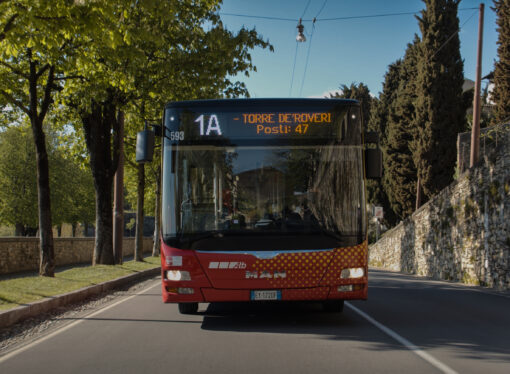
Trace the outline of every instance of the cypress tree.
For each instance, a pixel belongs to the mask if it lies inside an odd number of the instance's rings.
[[[494,0],[494,7],[497,17],[497,30],[499,34],[498,39],[498,54],[499,60],[495,62],[494,79],[494,89],[492,93],[495,104],[495,123],[500,123],[509,120],[510,116],[510,21],[510,2],[506,0]]]
[[[456,156],[456,144],[457,134],[466,128],[466,103],[463,97],[462,88],[464,79],[463,74],[463,62],[460,55],[460,43],[458,35],[459,25],[457,14],[459,0],[423,0],[427,8],[421,12],[421,17],[417,17],[422,35],[419,51],[416,92],[417,98],[415,103],[417,132],[412,147],[413,157],[417,170],[417,174],[426,198],[429,198],[448,185],[453,179]]]
[[[410,147],[415,136],[415,111],[416,91],[417,53],[419,40],[416,35],[414,42],[408,45],[403,61],[398,63],[390,70],[398,83],[393,90],[393,96],[388,111],[388,119],[384,161],[385,177],[383,181],[385,190],[387,194],[392,208],[398,217],[402,219],[411,214],[414,209],[414,200],[416,184],[416,169],[414,164],[412,152]]]
[[[385,75],[385,79],[383,83],[383,89],[378,99],[373,100],[372,108],[368,125],[368,131],[376,131],[379,135],[381,148],[383,153],[383,176],[381,180],[371,180],[367,182],[367,194],[368,202],[383,207],[384,213],[384,218],[391,227],[397,222],[397,216],[393,209],[389,199],[388,192],[386,188],[389,178],[387,167],[388,163],[387,159],[388,155],[387,149],[388,145],[387,132],[389,117],[389,109],[396,97],[399,80],[399,68],[402,61],[399,60],[389,66],[388,71]]]
[[[350,86],[343,84],[339,88],[342,92],[341,94],[337,93],[334,95],[330,95],[330,98],[339,98],[352,99],[356,100],[360,102],[362,111],[363,119],[365,125],[369,119],[373,100],[370,94],[369,87],[362,83],[357,84],[352,82]]]
[[[362,83],[357,84],[351,83],[350,87],[344,84],[339,87],[342,92],[341,94],[330,95],[329,97],[353,99],[358,100],[361,104],[364,126],[365,124],[365,131],[376,131],[379,135],[381,147],[384,148],[384,137],[387,118],[387,107],[390,101],[390,88],[388,87],[384,90],[387,94],[382,94],[383,100],[376,99],[371,96],[368,86]],[[367,189],[367,201],[372,204],[382,206],[384,211],[384,217],[389,225],[394,225],[396,221],[395,213],[392,210],[387,197],[383,189],[382,180],[368,180],[366,185]]]

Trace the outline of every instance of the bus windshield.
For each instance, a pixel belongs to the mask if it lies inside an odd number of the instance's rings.
[[[164,146],[162,231],[165,242],[177,248],[203,250],[223,250],[240,251],[247,250],[324,249],[356,244],[364,237],[364,207],[363,162],[360,124],[352,110],[344,110],[336,121],[340,126],[343,122],[351,135],[314,141],[316,144],[289,140],[273,145],[254,140],[248,144],[231,139],[227,142],[212,144],[196,142],[178,144],[170,139],[165,140]],[[190,118],[200,118],[194,114]]]

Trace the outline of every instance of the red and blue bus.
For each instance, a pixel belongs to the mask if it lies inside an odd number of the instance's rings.
[[[340,99],[231,99],[172,102],[165,107],[162,132],[162,241],[161,250],[162,298],[165,303],[178,303],[180,312],[187,314],[197,312],[199,302],[264,301],[268,300],[299,301],[309,300],[323,303],[326,310],[342,311],[345,299],[367,299],[367,223],[365,203],[365,181],[367,177],[380,177],[381,170],[380,149],[365,147],[368,137],[363,130],[360,106],[357,101]],[[137,147],[137,160],[143,162],[151,158],[151,149],[144,148],[153,134],[145,130],[139,136]]]

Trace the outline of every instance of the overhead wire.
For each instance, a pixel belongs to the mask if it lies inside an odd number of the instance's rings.
[[[462,29],[473,17],[475,15],[478,13],[478,8],[474,8],[477,9],[459,28],[458,30],[457,30],[449,36],[447,40],[439,47],[431,58],[433,58],[438,54],[440,50],[442,50],[445,45],[457,34],[462,30]]]
[[[325,0],[323,4],[315,17],[315,18],[319,18],[318,17],[324,8],[328,0]]]
[[[284,21],[296,22],[296,19],[294,18],[270,17],[272,16],[262,16],[250,15],[233,13],[221,12],[219,13],[220,15],[238,17],[248,18],[263,19],[273,20]]]
[[[301,95],[306,77],[308,66],[312,40],[316,22],[327,21],[337,21],[359,19],[375,18],[410,15],[417,15],[422,11],[408,12],[384,13],[379,14],[367,15],[350,16],[327,18],[318,18],[325,7],[328,0],[325,0],[315,17],[311,19],[305,19],[303,18],[312,0],[308,0],[304,10],[300,19],[300,22],[312,22],[312,30],[309,36],[309,43],[303,76],[300,89],[299,95]],[[276,17],[266,16],[261,16],[242,14],[219,12],[220,15],[239,17],[271,20],[292,22],[296,22],[298,20],[291,18]],[[293,85],[297,56],[299,42],[296,41],[296,45],[289,94],[291,96]],[[463,24],[463,25],[444,42],[435,53],[433,57],[449,42],[476,13],[475,11]],[[477,6],[469,8],[459,8],[458,11],[471,10],[478,10]]]
[[[298,45],[299,43],[297,40],[296,43],[295,54],[294,59],[292,72],[291,81],[289,92],[289,97],[291,96],[293,85],[295,70],[297,58]]]
[[[317,19],[317,18],[323,10],[327,2],[327,0],[325,0],[316,15],[313,19],[312,24],[312,30],[310,36],[308,49],[306,58],[305,62],[305,66],[301,83],[300,91],[299,92],[299,96],[301,96],[305,81],[308,68],[309,62],[310,53],[312,44],[313,36],[315,28],[315,23]]]
[[[303,12],[301,17],[299,18],[303,18],[311,2],[311,0],[308,0],[308,1]]]
[[[301,83],[300,91],[299,92],[299,96],[301,96],[305,81],[308,67],[309,59],[311,48],[313,36],[315,28],[315,22],[313,22],[312,26],[312,30],[310,36],[307,54],[305,62],[305,66]]]
[[[328,18],[321,18],[315,17],[317,22],[326,21],[349,20],[355,19],[376,18],[396,16],[410,15],[414,15],[418,14],[422,11],[409,12],[387,13],[368,15],[349,16]],[[276,17],[266,16],[262,16],[242,14],[235,13],[219,12],[219,15],[239,17],[259,19],[263,19],[281,21],[295,22],[299,20],[293,18]],[[473,7],[469,8],[459,8],[458,11],[472,10],[476,10],[479,8]],[[302,22],[313,22],[313,19],[305,19],[302,17]]]
[[[294,79],[297,56],[299,41],[296,40],[296,45],[294,58],[292,74],[291,78],[291,82],[289,90],[289,97],[290,97],[292,93],[293,83]],[[304,10],[300,19],[304,16],[311,2],[311,0],[308,0]]]

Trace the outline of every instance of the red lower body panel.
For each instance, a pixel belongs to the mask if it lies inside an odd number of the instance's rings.
[[[281,301],[313,300],[318,301],[332,300],[367,299],[367,254],[368,250],[367,241],[357,246],[307,252],[299,251],[295,253],[281,252],[267,258],[255,253],[220,253],[196,252],[188,250],[181,250],[162,245],[162,300],[167,303],[208,302],[250,301],[252,290],[276,290],[281,292]],[[364,269],[360,278],[341,278],[342,269],[359,268]],[[170,276],[165,272],[182,272],[186,274],[181,277]]]

